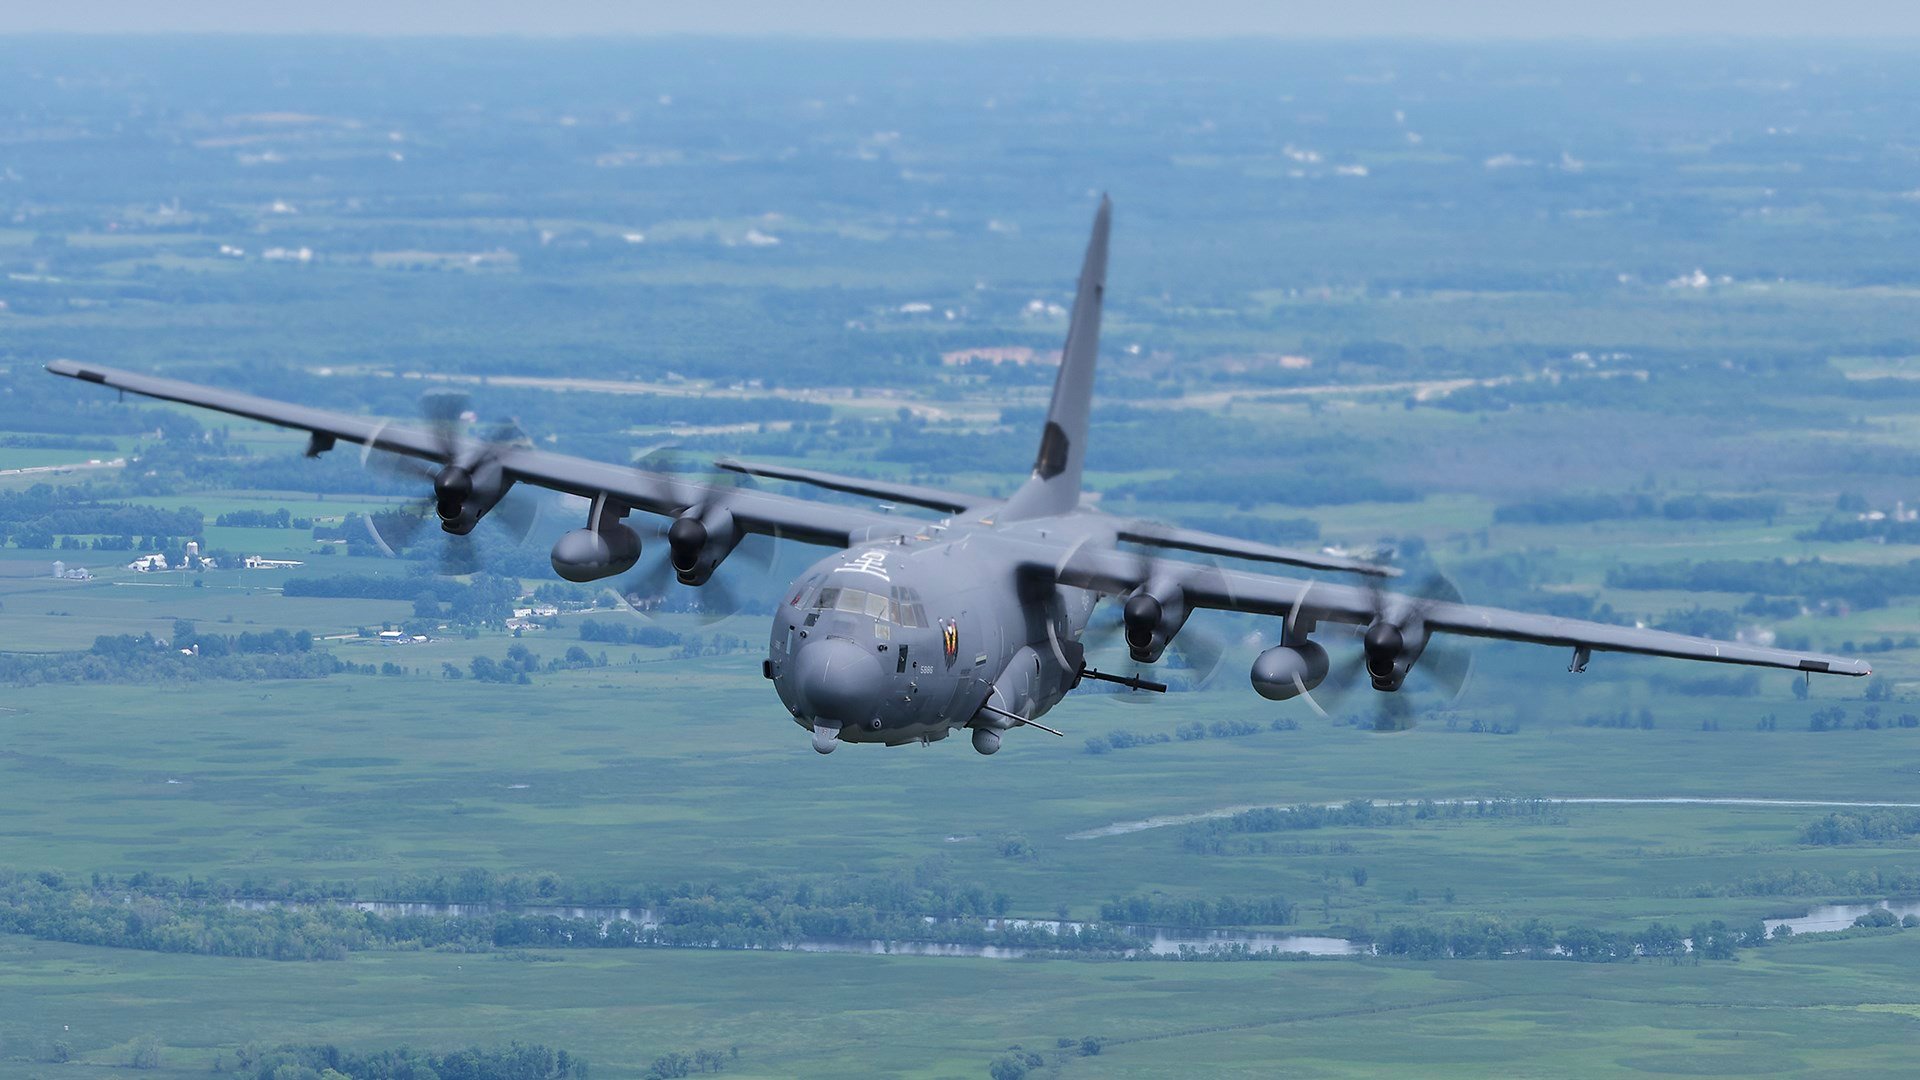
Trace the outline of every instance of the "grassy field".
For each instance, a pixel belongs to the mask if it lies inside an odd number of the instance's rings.
[[[571,952],[552,963],[516,962],[501,955],[371,954],[336,963],[294,964],[190,958],[0,938],[10,1005],[0,1023],[11,1076],[122,1076],[132,1040],[149,1035],[163,1042],[161,1077],[200,1076],[248,1040],[456,1046],[519,1039],[567,1046],[591,1059],[594,1077],[638,1078],[655,1055],[704,1047],[740,1051],[726,1072],[738,1076],[973,1078],[1013,1043],[1044,1052],[1058,1077],[1268,1076],[1357,1077],[1413,1073],[1431,1077],[1908,1076],[1920,1018],[1920,935],[1778,946],[1730,963],[1698,965],[1470,961],[1445,964],[1346,962],[1224,964],[1023,962],[770,953]],[[76,1064],[34,1066],[24,1059],[57,1037],[75,1048]],[[1096,1057],[1054,1047],[1090,1035],[1107,1040]]]
[[[1901,865],[1912,845],[1805,848],[1797,829],[1824,810],[1774,807],[1570,806],[1554,821],[1489,820],[1280,834],[1327,848],[1327,854],[1198,856],[1181,851],[1177,826],[1070,840],[1111,824],[1237,807],[1357,799],[1675,796],[1906,802],[1915,800],[1915,731],[1754,732],[1746,714],[1711,732],[1668,709],[1653,732],[1530,722],[1513,736],[1476,735],[1432,725],[1384,739],[1308,717],[1301,730],[1086,754],[1079,744],[1089,734],[1167,729],[1177,722],[1306,713],[1221,692],[1137,705],[1089,694],[1055,713],[1071,740],[1021,739],[990,761],[955,743],[816,757],[758,677],[752,653],[685,661],[622,648],[620,664],[509,687],[439,679],[440,661],[505,650],[505,639],[416,646],[343,645],[340,655],[361,662],[395,658],[418,676],[340,676],[318,682],[86,688],[82,713],[73,686],[18,688],[7,695],[5,770],[12,814],[1,838],[9,865],[37,868],[360,881],[370,896],[393,876],[474,866],[552,870],[575,878],[632,882],[738,880],[760,873],[888,873],[938,857],[961,878],[1008,889],[1019,913],[1094,915],[1101,900],[1132,892],[1283,894],[1302,904],[1302,921],[1320,923],[1325,896],[1335,923],[1502,911],[1612,924],[1770,913],[1780,902],[1683,899],[1691,887],[1765,871]],[[1004,836],[1024,836],[1039,854],[1014,860],[997,854]],[[1766,702],[1789,729],[1815,702]],[[1365,890],[1346,880],[1355,864],[1371,869]],[[1596,706],[1614,700],[1604,683],[1586,691]]]

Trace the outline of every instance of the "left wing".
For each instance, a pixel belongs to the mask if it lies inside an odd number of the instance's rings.
[[[450,443],[432,433],[372,418],[341,413],[71,360],[55,360],[46,366],[53,373],[149,397],[205,408],[282,427],[309,432],[308,456],[315,456],[343,441],[444,464],[483,445],[461,437]],[[512,481],[593,499],[603,496],[631,508],[672,517],[703,498],[704,487],[631,467],[510,445],[487,448]],[[743,530],[839,548],[919,528],[918,524],[871,511],[812,502],[742,487],[725,491],[727,507]]]
[[[951,515],[962,513],[993,503],[993,499],[982,496],[966,496],[928,487],[883,480],[850,476],[797,467],[741,461],[724,457],[713,463],[721,469],[739,474],[782,480],[839,492],[864,496],[895,503],[903,503]]]
[[[1306,629],[1321,621],[1358,625],[1370,624],[1381,610],[1417,611],[1426,631],[1567,647],[1577,650],[1622,652],[1702,661],[1854,676],[1871,675],[1868,663],[1837,656],[1720,641],[1668,632],[1380,593],[1361,587],[1209,568],[1172,560],[1144,560],[1119,552],[1083,546],[1061,559],[1036,550],[1026,568],[1063,584],[1117,595],[1126,594],[1162,573],[1177,581],[1188,603],[1192,606],[1278,616]]]

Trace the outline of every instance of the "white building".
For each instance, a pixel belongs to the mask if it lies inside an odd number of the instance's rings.
[[[255,555],[248,555],[243,558],[244,569],[257,570],[285,569],[298,567],[304,565],[302,561],[269,559]]]

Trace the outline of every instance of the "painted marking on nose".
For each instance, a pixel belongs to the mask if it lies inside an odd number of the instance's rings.
[[[890,577],[886,570],[886,552],[877,550],[862,553],[845,565],[835,568],[834,573],[859,573],[874,576],[884,581],[890,581]]]

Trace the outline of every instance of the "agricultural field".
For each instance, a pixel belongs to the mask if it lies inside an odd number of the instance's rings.
[[[1920,897],[1920,209],[1907,133],[1915,78],[1904,57],[1875,50],[1221,46],[900,46],[416,42],[411,58],[367,43],[1,41],[0,251],[0,1073],[25,1076],[260,1075],[275,1054],[541,1046],[587,1059],[594,1077],[797,1076],[1902,1075],[1920,1022],[1920,934],[1893,916],[1791,936],[1771,927],[1827,907]],[[1262,619],[1196,618],[1226,649],[1214,679],[1170,663],[1171,695],[1078,694],[989,760],[959,741],[816,756],[761,676],[766,608],[815,553],[786,543],[767,565],[724,568],[743,608],[718,622],[687,589],[645,615],[551,575],[546,549],[586,508],[546,499],[522,538],[484,525],[471,552],[424,537],[383,552],[368,524],[421,512],[422,485],[343,448],[311,461],[295,436],[49,378],[41,365],[68,356],[411,421],[429,394],[459,393],[476,426],[605,461],[730,455],[1003,494],[1029,469],[1087,216],[1103,188],[1119,206],[1089,483],[1101,508],[1290,545],[1393,553],[1416,588],[1448,586],[1472,601],[1867,657],[1871,680],[1813,679],[1603,655],[1577,677],[1556,649],[1478,645],[1464,692],[1413,681],[1414,730],[1375,736],[1367,692],[1313,706],[1255,697],[1243,672],[1277,628]],[[479,64],[500,92],[483,103],[459,88]]]

